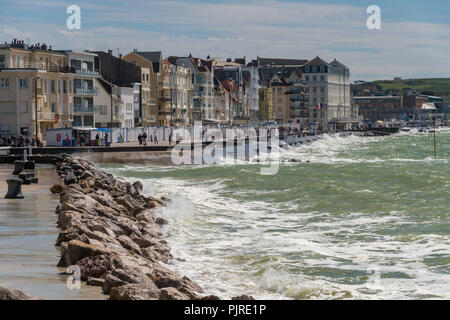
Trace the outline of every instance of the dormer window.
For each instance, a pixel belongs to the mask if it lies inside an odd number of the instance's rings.
[[[315,73],[317,72],[317,67],[313,66],[315,67],[312,67],[312,72]]]
[[[305,68],[305,72],[309,72],[310,71],[309,66],[306,66]]]
[[[320,67],[320,71],[321,73],[325,72],[325,67],[323,66]]]

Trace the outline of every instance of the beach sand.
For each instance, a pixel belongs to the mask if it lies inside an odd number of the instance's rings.
[[[57,217],[54,212],[59,200],[59,195],[53,195],[48,189],[59,180],[59,178],[53,165],[37,165],[36,172],[39,179],[39,184],[25,185],[21,189],[26,199],[22,200],[8,200],[4,199],[7,189],[6,179],[10,176],[13,170],[13,165],[0,165],[0,287],[22,290],[38,298],[64,300],[95,299],[104,299],[108,297],[103,295],[100,288],[82,285],[81,290],[69,290],[66,285],[67,275],[60,275],[66,268],[56,268],[59,258],[59,249],[54,246],[59,233],[56,223]]]

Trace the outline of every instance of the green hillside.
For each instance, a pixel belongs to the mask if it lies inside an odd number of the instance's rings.
[[[434,92],[441,91],[450,91],[450,78],[436,78],[434,79],[414,79],[392,80],[381,80],[371,82],[374,84],[382,87],[382,91],[385,91],[389,89],[396,89],[401,90],[404,88],[411,88],[419,92],[426,91],[430,91]]]

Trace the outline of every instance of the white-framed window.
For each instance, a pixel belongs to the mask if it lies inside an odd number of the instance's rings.
[[[19,87],[22,88],[26,88],[28,87],[27,83],[27,79],[19,79]]]
[[[9,88],[9,79],[7,78],[4,78],[0,79],[0,88]]]

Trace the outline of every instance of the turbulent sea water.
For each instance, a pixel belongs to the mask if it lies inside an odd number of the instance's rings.
[[[106,166],[109,172],[133,181],[139,179],[144,182],[145,193],[172,198],[171,204],[157,212],[171,222],[165,232],[177,260],[170,267],[189,277],[201,285],[207,293],[227,298],[241,294],[249,294],[261,299],[450,299],[450,130],[444,129],[437,133],[438,160],[433,159],[433,138],[427,133],[404,133],[387,137],[328,136],[310,145],[281,151],[283,160],[299,159],[303,163],[282,163],[278,174],[271,176],[260,176],[261,164],[209,166],[161,167]]]

